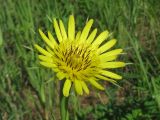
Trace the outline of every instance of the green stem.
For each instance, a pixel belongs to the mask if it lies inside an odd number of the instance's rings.
[[[69,120],[68,106],[68,97],[65,97],[63,94],[63,89],[64,81],[66,80],[62,80],[60,84],[60,110],[61,116],[61,120]]]

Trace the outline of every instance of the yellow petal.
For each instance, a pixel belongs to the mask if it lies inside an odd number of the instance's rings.
[[[79,80],[75,80],[74,82],[75,86],[75,89],[78,94],[81,95],[83,94],[82,86],[80,81]]]
[[[74,40],[75,36],[75,23],[74,16],[72,15],[70,15],[68,25],[68,36],[69,40]]]
[[[56,55],[53,56],[54,60],[58,60],[57,63],[59,61],[60,63],[59,59],[64,59],[64,57],[62,53],[58,51],[54,51],[54,54]],[[62,60],[62,62],[63,62],[63,61]]]
[[[42,54],[46,56],[47,56],[51,57],[52,55],[52,54],[48,52],[39,46],[40,45],[35,44],[34,47]]]
[[[69,92],[71,87],[71,80],[67,79],[64,84],[63,89],[63,94],[66,98],[67,97],[69,96]]]
[[[63,40],[66,40],[67,39],[67,35],[63,22],[61,20],[59,21],[60,29],[62,34]]]
[[[95,76],[102,80],[105,80],[112,83],[113,84],[119,87],[121,87],[116,83],[118,82],[112,79],[108,78],[107,78],[103,76],[99,75]]]
[[[54,28],[59,42],[61,42],[63,40],[62,37],[60,29],[56,19],[54,19],[53,22]]]
[[[56,67],[56,65],[52,63],[46,62],[40,62],[40,64],[46,67],[51,68]]]
[[[85,94],[89,94],[89,90],[85,82],[83,81],[81,81],[81,83],[83,90],[87,93]]]
[[[97,28],[96,30],[95,28],[89,36],[87,40],[86,39],[87,43],[91,44],[95,37],[97,32]]]
[[[111,56],[115,56],[119,54],[124,50],[121,49],[116,49],[105,53],[101,55],[100,54],[100,59],[104,59]]]
[[[54,49],[54,45],[53,45],[52,41],[49,40],[47,36],[43,33],[41,29],[39,29],[39,32],[42,38],[47,45],[53,49]]]
[[[109,41],[103,45],[97,50],[101,52],[99,53],[102,53],[106,51],[115,45],[116,41],[116,39],[113,39]]]
[[[89,81],[92,85],[101,90],[104,90],[104,87],[102,86],[97,82],[93,79],[90,79]]]
[[[117,56],[108,56],[110,57],[106,57],[104,58],[100,57],[102,63],[109,61],[112,61],[117,59]]]
[[[55,75],[57,76],[59,80],[61,80],[65,78],[65,74],[61,72],[59,72]]]
[[[88,36],[88,34],[93,23],[93,19],[92,19],[88,21],[84,28],[80,37],[80,41],[85,41]]]
[[[54,60],[50,57],[49,57],[42,55],[38,55],[39,59],[43,61],[52,63],[53,61]]]
[[[124,67],[125,65],[125,63],[123,62],[107,62],[99,65],[101,66],[99,67],[104,68],[115,68]]]
[[[75,38],[76,41],[79,40],[79,39],[81,35],[81,31],[79,31],[76,35],[76,40]]]
[[[49,53],[54,54],[54,52],[47,46],[46,45],[46,49]]]
[[[110,33],[106,30],[107,31],[102,32],[95,40],[93,43],[94,46],[99,46],[104,40],[108,38],[109,34]]]
[[[49,38],[52,42],[54,46],[57,46],[58,45],[56,41],[52,35],[50,31],[48,31],[48,36]]]
[[[105,76],[115,79],[122,79],[122,76],[119,75],[109,71],[103,70],[102,69],[100,73]]]
[[[101,75],[96,75],[96,77],[102,80],[104,80],[108,81],[112,83],[116,83],[116,81],[112,79],[105,77]]]

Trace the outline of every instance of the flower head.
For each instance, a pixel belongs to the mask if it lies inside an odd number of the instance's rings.
[[[75,30],[75,23],[74,16],[70,14],[68,25],[68,32],[66,32],[63,22],[59,19],[59,24],[56,19],[53,20],[53,24],[57,38],[59,38],[57,40],[52,36],[50,32],[48,32],[48,36],[46,36],[39,28],[39,32],[42,38],[46,44],[47,45],[46,49],[44,49],[38,45],[36,44],[35,43],[35,48],[39,51],[40,55],[39,54],[40,64],[42,65],[49,68],[53,69],[53,70],[56,74],[57,78],[60,80],[65,80],[63,88],[63,95],[65,96],[69,96],[69,92],[73,82],[73,84],[77,93],[81,95],[83,94],[83,91],[88,94],[89,94],[89,90],[87,84],[85,83],[89,83],[97,88],[104,91],[104,87],[100,84],[99,85],[99,80],[103,80],[111,82],[115,84],[117,79],[118,80],[123,78],[119,75],[110,71],[110,69],[122,67],[126,66],[125,65],[125,63],[120,61],[114,61],[117,59],[118,55],[122,53],[122,49],[116,49],[109,51],[109,49],[113,47],[116,43],[116,39],[112,39],[106,42],[106,40],[109,36],[109,32],[107,30],[102,32],[96,38],[97,30],[98,29],[94,29],[94,30],[90,32],[91,27],[93,23],[93,19],[89,20],[86,24],[82,31],[80,31],[76,33]]]

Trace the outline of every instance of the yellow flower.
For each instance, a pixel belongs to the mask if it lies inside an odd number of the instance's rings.
[[[122,49],[116,49],[109,51],[108,50],[114,46],[116,42],[116,39],[112,39],[107,42],[106,41],[110,33],[106,30],[101,33],[96,37],[97,31],[97,29],[94,29],[91,33],[90,30],[93,23],[93,19],[90,19],[86,24],[82,31],[80,31],[76,33],[75,30],[75,23],[74,16],[70,14],[68,25],[68,32],[66,32],[63,22],[59,19],[59,24],[56,19],[53,20],[53,24],[57,38],[58,38],[56,41],[49,31],[47,37],[39,28],[39,32],[42,38],[46,44],[47,45],[46,49],[44,49],[38,45],[36,44],[35,43],[35,48],[39,51],[40,55],[38,56],[40,60],[40,64],[46,67],[53,69],[53,70],[56,74],[57,78],[60,80],[65,80],[63,88],[63,95],[67,97],[68,95],[69,97],[69,92],[72,85],[72,82],[75,89],[75,90],[79,95],[83,95],[83,91],[88,94],[89,94],[89,90],[87,84],[85,83],[89,83],[97,88],[104,91],[104,87],[98,83],[100,81],[98,80],[103,80],[111,82],[115,84],[117,79],[118,80],[123,78],[119,75],[110,71],[110,69],[122,67],[126,66],[125,65],[125,63],[120,61],[115,61],[118,56],[118,55],[122,53]]]

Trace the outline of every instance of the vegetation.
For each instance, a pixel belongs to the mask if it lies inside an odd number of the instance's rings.
[[[113,32],[113,36],[118,39],[118,45],[124,49],[126,54],[122,55],[120,59],[132,64],[126,66],[125,68],[118,71],[125,78],[119,82],[120,87],[107,83],[105,92],[101,92],[91,89],[94,91],[88,96],[78,96],[72,95],[69,102],[70,119],[73,120],[156,120],[160,119],[160,53],[159,55],[160,47],[160,0],[53,0],[7,0],[1,1],[0,8],[0,119],[5,120],[42,120],[46,119],[51,120],[59,120],[59,95],[58,91],[59,82],[54,81],[55,77],[54,73],[50,70],[46,69],[38,64],[37,54],[33,46],[35,42],[37,43],[44,44],[38,33],[38,28],[41,28],[45,31],[49,30],[53,32],[52,18],[61,18],[67,26],[68,16],[73,13],[75,15],[77,30],[83,27],[88,18],[93,18],[95,27],[99,28],[99,32],[107,28],[110,32]]]

